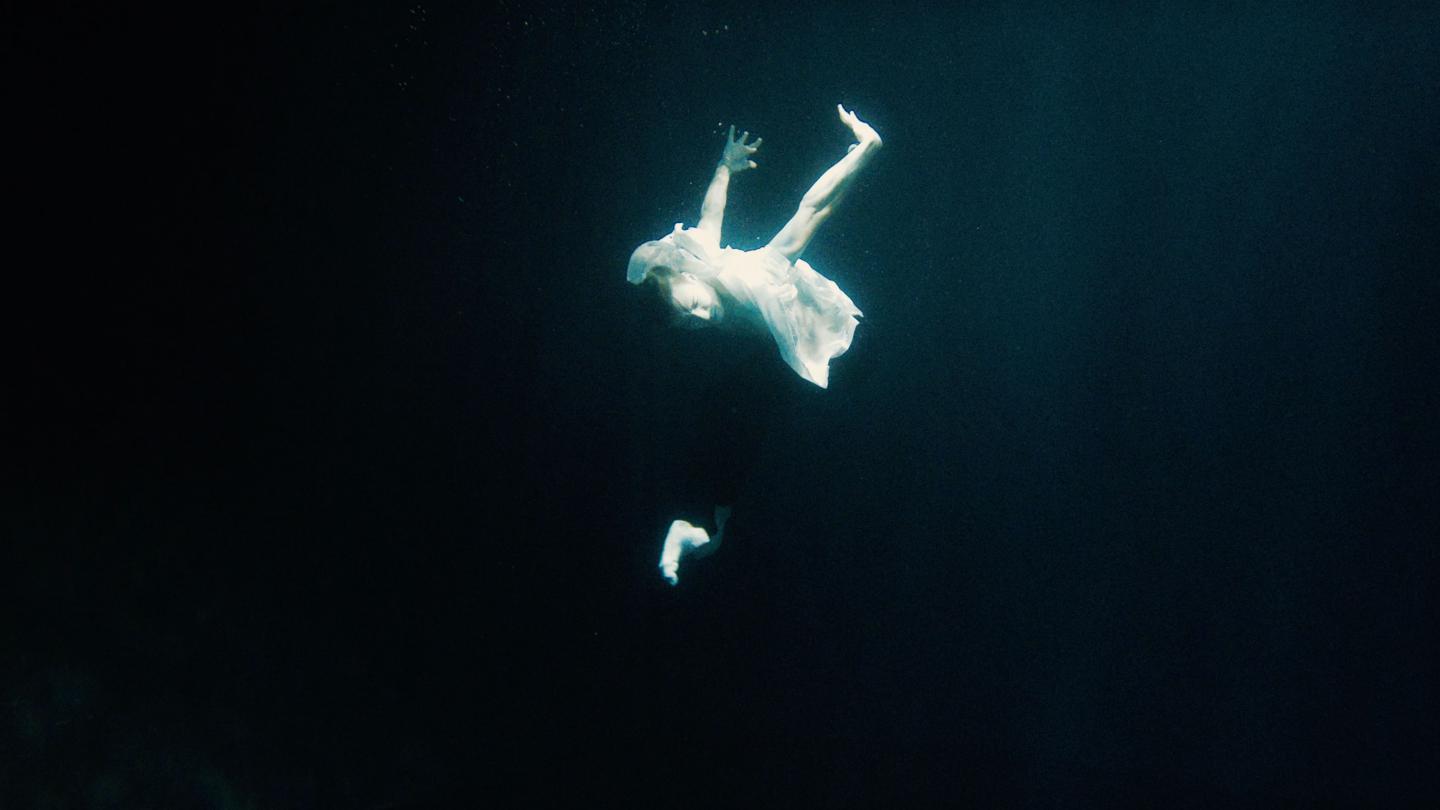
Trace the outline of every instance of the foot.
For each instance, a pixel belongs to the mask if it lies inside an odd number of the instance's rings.
[[[837,104],[837,109],[840,118],[851,130],[857,140],[859,146],[872,145],[877,148],[884,144],[881,138],[874,128],[864,122],[852,111],[848,111],[841,105]]]
[[[678,584],[678,568],[682,556],[687,556],[710,542],[711,538],[704,528],[695,526],[684,520],[673,521],[662,546],[662,552],[658,566],[662,575],[672,586]]]

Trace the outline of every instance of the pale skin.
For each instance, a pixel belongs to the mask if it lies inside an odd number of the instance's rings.
[[[792,262],[799,258],[814,236],[820,225],[832,215],[852,185],[859,171],[872,159],[884,143],[875,130],[841,105],[837,105],[838,116],[851,130],[857,141],[842,159],[824,173],[805,194],[796,213],[771,241],[769,247],[776,249]]]
[[[800,257],[822,224],[832,215],[862,169],[882,147],[883,141],[875,130],[841,105],[837,105],[838,116],[857,139],[844,158],[828,169],[804,195],[796,213],[768,244],[792,262]],[[745,132],[737,139],[732,125],[719,163],[705,195],[698,227],[714,244],[719,245],[730,177],[758,166],[752,158],[764,139],[749,142],[749,133]],[[718,321],[723,315],[723,306],[712,287],[687,276],[658,269],[656,275],[663,293],[677,310],[704,321]]]

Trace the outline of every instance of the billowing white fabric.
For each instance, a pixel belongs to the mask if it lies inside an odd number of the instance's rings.
[[[782,253],[768,246],[750,252],[719,246],[706,232],[676,224],[672,233],[641,248],[637,257],[651,245],[647,258],[652,265],[662,264],[711,284],[722,294],[728,318],[744,318],[769,330],[783,359],[799,376],[823,388],[827,387],[829,362],[849,349],[861,312],[834,282],[817,271],[801,258],[791,263]]]

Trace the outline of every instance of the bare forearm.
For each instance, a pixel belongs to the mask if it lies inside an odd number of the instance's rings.
[[[731,172],[722,162],[717,168],[707,190],[702,206],[699,228],[712,234],[715,239],[719,239]]]
[[[737,140],[732,124],[726,137],[726,144],[721,158],[703,201],[699,229],[715,242],[719,241],[729,182],[732,174],[754,168],[757,164],[749,158],[758,150],[761,140],[757,139],[753,144],[748,142],[749,133],[745,132]]]

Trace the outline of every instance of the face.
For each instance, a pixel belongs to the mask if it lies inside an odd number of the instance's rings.
[[[706,322],[718,322],[723,315],[723,308],[714,290],[708,285],[686,274],[667,273],[661,276],[662,284],[662,294],[668,293],[670,303],[679,312]]]

